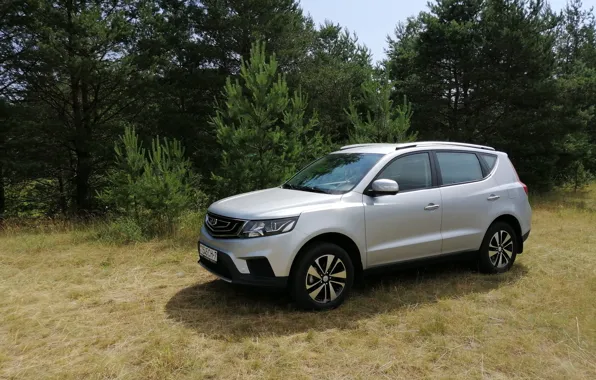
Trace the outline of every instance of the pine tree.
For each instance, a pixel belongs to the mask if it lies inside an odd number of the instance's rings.
[[[196,199],[203,196],[194,189],[198,178],[193,174],[189,160],[184,157],[184,151],[180,141],[156,138],[152,140],[151,149],[147,151],[142,145],[135,130],[127,127],[119,142],[115,144],[116,166],[114,170],[108,174],[109,187],[102,191],[99,195],[99,199],[112,208],[113,214],[134,220],[149,235],[171,232],[176,219],[194,203]]]
[[[365,111],[360,113],[352,100],[349,108],[346,112],[353,128],[350,134],[350,141],[353,143],[365,143],[369,142],[382,143],[398,143],[412,141],[416,140],[416,134],[410,133],[410,122],[412,115],[412,108],[405,95],[402,104],[395,106],[392,97],[392,86],[390,82],[385,79],[381,80],[373,79],[366,82],[362,85],[362,95],[360,101]]]
[[[560,169],[558,178],[571,184],[576,190],[587,184],[592,178],[592,174],[596,172],[596,152],[594,145],[596,137],[596,19],[592,9],[583,10],[581,0],[570,0],[561,14],[556,46],[557,58],[557,77],[558,91],[561,101],[559,112],[566,114],[573,124],[566,129],[567,135],[558,146],[560,158],[557,164]]]
[[[53,171],[70,174],[65,182],[72,184],[72,196],[75,209],[85,216],[93,207],[93,188],[109,159],[109,147],[122,120],[140,113],[148,102],[145,90],[147,72],[141,68],[136,46],[143,30],[148,2],[144,0],[50,1],[18,1],[5,2],[0,9],[2,29],[0,36],[0,78],[10,84],[15,99],[41,111],[30,116],[36,129],[35,136],[43,140],[54,141],[59,150],[53,150],[52,155],[61,157],[70,164],[68,168],[53,166]],[[40,146],[38,150],[40,157],[45,153]],[[4,40],[8,36],[8,53]],[[6,85],[0,84],[0,90],[6,90]]]
[[[351,124],[344,111],[349,106],[351,97],[359,94],[361,86],[369,77],[372,70],[371,56],[370,52],[364,45],[360,44],[355,34],[351,34],[339,25],[327,22],[316,31],[315,40],[299,69],[292,73],[288,79],[290,84],[299,84],[303,90],[309,95],[309,108],[318,110],[318,116],[323,133],[329,136],[333,141],[341,144],[348,140]]]
[[[557,149],[566,133],[579,127],[565,110],[557,83],[555,52],[555,37],[558,20],[545,1],[518,0],[436,0],[428,4],[430,9],[396,29],[396,40],[390,40],[388,67],[398,93],[406,93],[414,105],[413,129],[419,133],[420,138],[436,140],[441,139],[488,144],[508,153],[522,179],[536,190],[547,190],[556,184],[558,155]]]
[[[220,168],[212,174],[220,196],[244,192],[278,185],[300,167],[322,152],[322,138],[314,129],[317,124],[317,117],[306,118],[307,99],[299,90],[291,95],[284,76],[278,73],[277,61],[274,54],[267,59],[264,44],[257,43],[252,46],[250,60],[242,62],[239,79],[233,80],[228,78],[224,91],[224,101],[220,103],[212,122],[217,134],[217,139],[222,152]]]

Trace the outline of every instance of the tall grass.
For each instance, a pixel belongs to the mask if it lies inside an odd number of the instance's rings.
[[[148,225],[138,222],[135,218],[121,217],[109,219],[99,218],[92,220],[55,218],[6,219],[0,229],[0,236],[16,236],[54,234],[69,234],[79,240],[94,241],[101,243],[115,245],[125,245],[156,240],[166,240],[177,244],[189,246],[196,244],[205,216],[204,211],[186,211],[172,223],[159,223],[154,221]]]
[[[197,266],[196,239],[201,215],[188,215],[180,220],[174,237],[122,245],[78,237],[78,226],[54,224],[54,230],[15,228],[0,234],[0,379],[267,379],[290,378],[353,379],[385,378],[396,379],[596,379],[596,213],[591,210],[596,198],[596,186],[584,193],[562,192],[531,199],[534,206],[532,233],[510,273],[492,276],[479,274],[465,265],[444,265],[391,273],[366,280],[340,308],[324,313],[297,312],[286,295],[236,287],[218,280]],[[96,225],[83,227],[83,231],[96,230]]]

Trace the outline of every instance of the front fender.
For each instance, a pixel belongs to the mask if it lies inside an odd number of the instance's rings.
[[[296,246],[289,263],[290,268],[295,258],[303,247],[309,242],[319,236],[328,233],[335,233],[343,235],[349,238],[355,243],[359,250],[362,267],[366,269],[366,234],[364,210],[362,202],[362,195],[358,193],[351,193],[347,199],[337,203],[334,207],[323,210],[308,211],[301,214],[298,222],[295,228],[300,234],[301,238],[301,242]]]

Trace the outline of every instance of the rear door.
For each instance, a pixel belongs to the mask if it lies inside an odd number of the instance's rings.
[[[391,179],[396,181],[400,189],[396,195],[388,195],[374,196],[369,193],[364,195],[367,254],[367,266],[372,267],[441,253],[441,194],[437,183],[436,174],[430,152],[416,152],[399,156],[383,168],[375,179]]]
[[[502,201],[503,196],[507,199],[507,194],[498,189],[498,185],[491,175],[490,164],[494,164],[490,159],[486,160],[478,154],[472,151],[453,151],[435,150],[436,165],[438,169],[443,210],[441,228],[443,240],[441,253],[451,253],[478,250],[485,233],[493,218],[493,210],[496,202]]]

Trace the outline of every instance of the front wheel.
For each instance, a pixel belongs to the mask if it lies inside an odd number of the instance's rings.
[[[354,269],[351,259],[344,249],[332,243],[320,242],[308,247],[305,253],[300,257],[292,278],[292,296],[300,308],[312,310],[325,310],[334,308],[340,305],[348,295],[353,284],[354,276]]]
[[[502,273],[508,271],[512,266],[515,260],[518,247],[518,238],[514,230],[509,224],[502,222],[497,222],[490,226],[483,241],[479,254],[479,266],[481,271],[485,273]]]

